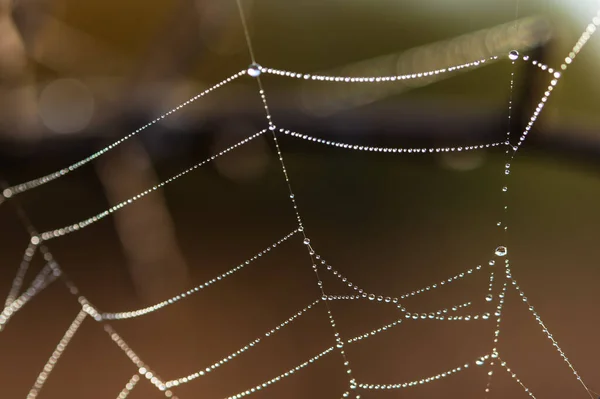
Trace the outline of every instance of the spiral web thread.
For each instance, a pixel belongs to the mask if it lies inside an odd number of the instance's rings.
[[[0,204],[28,191],[55,180],[95,159],[137,134],[192,102],[237,79],[247,76],[256,80],[258,93],[264,107],[267,127],[211,157],[185,170],[129,199],[85,220],[41,233],[37,232],[18,203],[13,201],[18,213],[31,238],[27,246],[0,316],[0,332],[6,327],[10,319],[38,294],[58,279],[79,302],[81,308],[33,384],[27,398],[36,398],[68,344],[86,318],[91,318],[102,325],[109,337],[135,365],[131,377],[116,397],[124,399],[133,391],[141,379],[146,379],[168,398],[177,398],[173,389],[209,373],[255,347],[311,310],[317,308],[326,313],[332,329],[332,345],[298,365],[269,380],[232,395],[227,399],[238,399],[262,390],[288,377],[333,352],[339,352],[348,378],[347,389],[340,396],[360,398],[360,392],[366,390],[393,390],[416,386],[443,379],[474,367],[489,366],[485,396],[491,390],[494,365],[503,368],[529,397],[536,398],[533,393],[500,356],[497,348],[501,330],[501,318],[505,299],[509,292],[508,288],[513,287],[582,387],[591,398],[598,395],[587,386],[526,296],[511,272],[506,246],[495,248],[495,258],[489,261],[490,266],[503,262],[503,274],[499,277],[490,272],[488,301],[492,303],[495,279],[499,279],[502,284],[494,313],[473,314],[461,312],[471,306],[471,302],[451,306],[447,308],[424,313],[410,312],[400,301],[470,277],[485,269],[480,265],[430,285],[396,296],[386,293],[368,291],[346,278],[316,252],[301,218],[278,138],[280,134],[346,150],[404,154],[470,151],[501,146],[506,146],[507,160],[504,172],[507,183],[511,170],[511,162],[519,150],[562,76],[600,24],[600,11],[593,18],[560,67],[555,69],[512,51],[507,57],[513,65],[510,82],[511,96],[508,107],[509,123],[512,113],[512,91],[514,79],[514,65],[518,62],[529,62],[550,75],[549,84],[525,128],[515,142],[509,130],[504,142],[472,144],[460,147],[427,148],[372,147],[331,141],[277,127],[273,121],[260,75],[264,73],[287,78],[350,84],[392,84],[396,81],[419,78],[479,67],[502,59],[496,56],[446,68],[400,76],[323,76],[261,67],[256,61],[240,0],[236,0],[252,63],[249,68],[236,73],[157,118],[107,147],[76,163],[53,173],[16,185],[5,187],[0,197]],[[84,228],[146,196],[190,172],[243,145],[264,134],[268,134],[272,137],[297,223],[292,231],[228,271],[182,293],[146,308],[116,312],[101,312],[84,296],[61,268],[50,252],[46,242]],[[126,343],[109,322],[142,316],[166,307],[213,285],[260,260],[284,242],[299,236],[307,251],[321,296],[254,340],[211,365],[182,377],[168,380],[162,378]],[[373,384],[356,380],[344,348],[394,328],[403,323],[425,319],[454,322],[477,320],[494,323],[496,326],[490,351],[468,362],[416,380]],[[366,300],[396,308],[400,316],[390,323],[349,339],[342,339],[329,302]],[[350,295],[335,295],[327,291],[320,276],[328,272],[356,293]],[[45,264],[24,291],[23,282],[32,259],[37,254],[44,257]],[[499,222],[506,232],[506,220]],[[506,184],[501,192],[509,190]]]

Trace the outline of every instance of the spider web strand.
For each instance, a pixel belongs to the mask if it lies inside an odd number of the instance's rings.
[[[547,91],[545,92],[537,106],[527,125],[515,147],[511,159],[514,157],[524,141],[544,107],[554,88],[562,77],[562,73],[556,70],[553,74],[554,79],[552,79]],[[597,27],[600,26],[600,10],[599,10],[596,17],[593,18],[591,24],[590,22],[566,58],[565,56],[565,62],[561,66],[561,71],[566,71],[569,65],[573,62],[577,55],[597,30]],[[543,70],[544,63],[539,67]]]
[[[331,347],[312,357],[306,361],[271,379],[239,393],[227,397],[226,399],[238,399],[243,397],[248,396],[259,391],[292,375],[304,368],[312,364],[321,359],[326,355],[333,351],[335,347],[331,346]]]
[[[506,362],[504,361],[499,357],[498,356],[498,361],[500,361],[500,366],[506,370],[509,374],[523,389],[531,398],[536,399],[535,395],[531,392],[529,388],[524,385],[523,383],[514,372],[511,368],[508,367]]]
[[[388,390],[399,389],[421,385],[442,379],[467,369],[472,365],[483,365],[490,357],[490,355],[486,355],[470,363],[465,363],[465,364],[432,376],[424,378],[401,383],[391,384],[373,384],[359,383],[357,387],[367,390]]]
[[[37,250],[38,244],[35,244],[30,241],[25,251],[13,282],[5,303],[5,307],[10,306],[12,302],[16,299],[22,286],[24,278],[26,274],[30,264]]]
[[[409,74],[388,76],[370,76],[366,77],[352,76],[321,75],[295,72],[271,68],[261,67],[260,72],[279,76],[308,80],[347,83],[377,83],[390,82],[415,79],[442,74],[468,68],[478,67],[488,61],[494,61],[498,59],[498,56],[493,56],[461,64],[439,69],[413,73]]]
[[[272,135],[283,174],[287,185],[289,197],[291,201],[298,223],[299,229],[304,237],[304,241],[307,246],[307,251],[310,257],[317,280],[317,283],[324,298],[325,294],[323,283],[320,279],[314,257],[314,250],[310,247],[308,238],[304,229],[301,217],[297,205],[285,164],[279,142],[275,133],[276,127],[273,123],[265,93],[260,76],[256,77],[260,97],[264,107],[265,113]],[[343,349],[344,344],[337,329],[335,321],[328,302],[325,302],[327,312],[334,334],[336,345],[343,359],[343,363],[349,378],[350,389],[356,389],[355,380],[352,375],[352,371],[349,366],[349,362]],[[245,18],[240,0],[236,0],[239,12],[243,25],[246,38],[253,63],[256,63],[252,49],[252,45]],[[346,392],[343,396],[347,396]]]
[[[317,280],[327,311],[329,319],[333,329],[336,345],[329,348],[292,369],[270,380],[231,397],[237,399],[255,392],[293,374],[303,368],[313,363],[330,352],[338,348],[344,360],[344,365],[350,378],[350,388],[354,389],[358,387],[365,389],[392,389],[423,384],[445,377],[468,368],[468,363],[463,367],[459,367],[432,377],[400,384],[386,384],[382,385],[362,384],[357,384],[352,375],[343,347],[344,343],[341,339],[328,303],[328,299],[317,269],[315,253],[305,232],[295,199],[276,133],[276,127],[273,123],[260,77],[256,77],[261,98],[269,125],[268,130],[271,130],[292,203],[298,222],[298,228],[287,237],[299,232],[303,234],[308,253],[312,261]],[[28,249],[39,246],[40,250],[47,262],[43,269],[35,278],[29,289],[17,297],[20,290],[31,259],[27,260],[28,252],[26,251],[6,301],[6,306],[1,316],[6,318],[4,313],[8,308],[11,315],[20,308],[38,292],[57,277],[61,278],[73,295],[77,295],[78,290],[74,284],[70,282],[59,266],[53,259],[48,249],[40,243],[38,235],[34,233]],[[171,111],[146,125],[108,147],[79,162],[57,172],[4,190],[4,196],[0,196],[0,205],[5,199],[46,183],[64,175],[103,154],[139,132],[155,123],[184,106],[214,89],[246,73],[246,71],[242,71],[202,93]],[[45,381],[87,314],[91,316],[98,321],[102,321],[103,315],[119,315],[117,314],[101,314],[83,297],[79,297],[82,309],[70,326],[40,374],[28,395],[28,399],[36,398]],[[118,334],[108,324],[103,323],[106,331],[112,339],[138,368],[139,374],[142,375],[168,397],[175,397],[164,382],[152,371],[148,368]],[[141,197],[197,167],[202,164],[199,164],[164,182],[160,185],[116,206],[117,208],[112,208],[86,221],[60,229],[43,233],[41,239],[48,239],[63,235],[87,226]],[[592,398],[593,391],[589,390],[564,353],[552,336],[515,281],[511,278],[507,265],[507,275],[531,311],[563,359],[569,366],[577,378]],[[584,33],[573,48],[573,50],[565,60],[565,64],[561,65],[561,70],[566,70],[568,65],[572,63],[576,56],[596,30],[596,28],[600,23],[600,18],[595,17],[592,24],[589,24]],[[535,111],[514,150],[513,158],[544,106],[558,80],[562,75],[558,72],[552,72],[556,82],[551,84]],[[254,54],[246,22],[241,5],[240,0],[236,0],[239,9],[250,54],[252,61],[255,62]],[[367,333],[367,338],[399,324],[400,320]],[[313,80],[339,81],[343,78],[352,79],[351,77],[338,77],[315,75],[309,75],[320,77]],[[497,357],[503,367],[511,374],[511,371],[499,357],[495,347],[491,357]],[[512,377],[517,381],[530,396],[535,397],[512,372]],[[491,355],[487,355],[474,362],[478,365],[484,364],[484,360],[488,360]],[[198,290],[197,288],[175,297],[178,300]],[[284,71],[275,74],[299,78],[301,76],[291,76],[292,72]],[[354,146],[342,143],[335,143],[337,147],[349,148]],[[217,363],[220,365],[237,355],[230,355]],[[229,274],[224,274],[208,282],[212,284]],[[366,80],[378,82],[376,77],[360,78]],[[503,300],[501,300],[499,305],[498,318],[501,314]],[[31,233],[33,228],[30,223],[24,222]],[[368,151],[385,152],[395,152],[378,149]],[[346,342],[355,342],[364,338],[355,339],[356,337]],[[496,337],[499,333],[499,318],[498,320]],[[265,129],[254,136],[262,134],[268,129]],[[540,69],[545,70],[544,65],[540,66],[536,64]],[[305,138],[311,141],[320,140],[312,138]],[[360,298],[364,299],[363,295],[367,293],[362,292]],[[221,154],[203,162],[208,162]],[[502,293],[506,292],[506,282]],[[384,297],[381,302],[389,302]],[[0,329],[3,323],[0,317]],[[349,393],[345,392],[343,396],[347,397]],[[278,70],[270,70],[269,74]],[[291,316],[290,321],[297,316]],[[91,220],[90,224],[83,223]],[[279,326],[286,325],[287,321]],[[224,151],[229,151],[233,146]],[[240,264],[240,268],[246,266]],[[16,310],[10,310],[16,306]],[[271,333],[279,327],[266,334]],[[431,289],[427,286],[426,290]],[[144,308],[143,311],[150,308]],[[318,300],[313,303],[317,304]],[[419,318],[423,318],[422,314]]]
[[[172,304],[182,299],[192,295],[207,287],[212,285],[219,281],[236,273],[268,253],[279,245],[286,241],[298,232],[298,228],[276,242],[235,267],[206,282],[175,296],[151,306],[135,310],[113,313],[101,313],[100,317],[104,320],[119,320],[139,317],[155,311]]]
[[[129,346],[117,332],[108,324],[104,322],[104,329],[110,337],[113,342],[121,349],[136,367],[138,367],[138,373],[142,376],[163,393],[166,398],[178,399],[173,395],[172,391],[168,390],[162,379],[143,362],[140,358]]]
[[[92,217],[74,224],[57,229],[47,231],[41,234],[40,238],[45,241],[65,235],[85,228],[92,224],[129,205],[151,193],[159,189],[202,166],[227,153],[234,149],[239,147],[251,141],[265,133],[266,129],[256,133],[216,154],[197,164],[146,190]]]
[[[81,167],[97,158],[107,152],[118,146],[127,140],[133,137],[142,131],[155,124],[184,107],[224,85],[246,74],[247,70],[242,70],[191,98],[174,108],[124,137],[104,148],[87,157],[82,160],[55,172],[29,181],[6,188],[0,197],[2,200],[10,198],[16,195],[48,183],[65,175]]]
[[[27,396],[27,399],[35,399],[38,395],[48,377],[76,332],[87,315],[87,313],[81,310],[69,327],[45,365],[42,372],[38,376],[33,386]]]
[[[478,271],[482,270],[482,266],[480,265],[457,274],[451,277],[434,284],[423,287],[413,291],[404,293],[398,297],[384,295],[366,291],[355,283],[356,282],[351,281],[345,277],[324,260],[321,260],[321,267],[323,267],[337,278],[339,279],[349,287],[358,292],[361,296],[365,297],[365,295],[373,295],[384,298],[385,302],[389,298],[391,302],[396,303],[400,300],[410,298],[437,288],[454,282],[473,274]]]
[[[4,308],[0,314],[0,332],[4,329],[11,318],[16,313],[34,297],[48,286],[61,275],[60,271],[52,268],[48,262],[38,274],[27,290],[24,292],[9,305]]]
[[[34,399],[38,394],[45,381],[68,343],[79,327],[86,315],[92,316],[94,320],[103,323],[104,329],[113,340],[139,369],[140,374],[142,374],[154,385],[163,392],[167,398],[178,399],[170,390],[167,390],[162,381],[144,368],[144,364],[134,351],[129,347],[109,324],[102,321],[99,313],[93,305],[83,296],[79,296],[78,301],[82,307],[80,312],[67,331],[36,381],[27,398],[28,399]],[[63,283],[72,295],[77,296],[79,293],[79,289],[66,275],[55,260],[49,249],[44,245],[40,245],[39,249],[47,263],[46,264],[47,268],[42,269],[32,284],[32,288],[35,288],[35,283],[42,280],[40,275],[48,274],[47,269],[53,272],[49,274],[47,279],[42,281],[42,288],[55,278],[60,277]],[[12,201],[20,220],[27,230],[32,238],[37,237],[37,232],[24,210],[18,201]],[[16,299],[11,306],[21,302]],[[28,301],[33,295],[27,298]]]
[[[492,358],[498,358],[498,347],[499,338],[501,331],[501,319],[507,288],[507,282],[505,282],[501,292],[499,302],[495,316],[497,316],[496,324],[496,328],[494,332],[493,346],[492,351]],[[493,359],[490,363],[490,369],[488,375],[485,391],[486,397],[489,393],[491,389],[492,379],[493,374],[494,373],[490,374],[494,365]]]
[[[594,396],[572,364],[553,336],[548,329],[537,312],[531,304],[525,294],[519,286],[516,280],[511,277],[512,282],[513,286],[518,293],[521,297],[523,302],[527,305],[529,310],[535,318],[538,323],[542,328],[542,330],[547,336],[551,341],[554,346],[561,357],[571,370],[577,379],[592,399],[594,399]]]
[[[195,379],[205,375],[213,371],[217,368],[232,360],[243,353],[255,346],[264,340],[264,339],[272,336],[281,329],[285,327],[298,318],[303,315],[309,310],[317,305],[322,300],[318,299],[299,311],[275,327],[263,334],[264,337],[257,338],[241,348],[210,366],[204,369],[184,377],[168,381],[164,384],[168,388],[189,382]]]
[[[123,389],[119,394],[116,399],[126,399],[127,397],[132,391],[136,385],[140,378],[138,374],[134,374],[127,383]]]
[[[326,145],[339,148],[369,152],[392,153],[422,153],[457,152],[477,150],[504,145],[509,145],[509,141],[501,142],[496,142],[487,144],[464,146],[453,147],[415,148],[382,147],[365,146],[334,141],[318,138],[308,135],[284,129],[279,129],[280,132],[295,138],[302,139],[307,141]]]

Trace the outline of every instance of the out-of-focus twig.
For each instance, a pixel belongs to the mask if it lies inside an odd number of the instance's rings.
[[[29,65],[23,40],[12,18],[12,0],[0,0],[0,132],[7,132],[20,139],[31,137],[32,132],[36,132],[35,128],[37,108],[33,72]]]
[[[523,51],[538,47],[550,40],[552,33],[550,25],[546,19],[539,17],[531,17],[522,19],[437,42],[399,52],[357,62],[323,73],[328,74],[348,76],[380,76],[407,75],[444,68],[498,55],[504,55],[514,49]],[[324,116],[372,103],[415,88],[425,86],[452,76],[452,74],[437,74],[417,79],[397,81],[390,85],[381,85],[327,86],[327,90],[317,93],[309,89],[311,82],[306,83],[302,98],[305,110],[313,115]]]
[[[187,280],[187,267],[175,239],[174,226],[165,203],[163,195],[158,191],[141,201],[137,201],[136,206],[126,208],[114,214],[116,229],[126,254],[131,275],[139,295],[146,303],[162,299],[185,287]],[[98,174],[110,203],[115,204],[156,184],[158,180],[146,151],[138,141],[133,140],[125,143],[99,160],[97,170]]]
[[[57,18],[49,14],[44,14],[39,17],[42,21],[43,25],[31,44],[30,57],[37,62],[48,68],[63,74],[91,75],[122,76],[130,72],[132,62],[125,56],[99,39],[69,25]]]
[[[115,215],[118,233],[130,260],[130,271],[141,297],[147,301],[158,299],[175,290],[184,288],[187,280],[187,266],[176,242],[173,225],[161,192],[157,192],[129,210],[125,210],[119,215]],[[181,0],[177,10],[148,50],[147,55],[141,62],[129,81],[122,88],[122,102],[137,101],[150,85],[157,81],[168,79],[179,79],[191,70],[206,49],[200,40],[202,29],[196,9],[197,3],[189,0]],[[132,140],[114,155],[109,154],[97,169],[111,203],[117,203],[123,199],[158,183],[149,156],[142,145],[137,140]]]

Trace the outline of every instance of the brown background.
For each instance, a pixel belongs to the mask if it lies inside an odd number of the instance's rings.
[[[442,280],[475,265],[486,264],[499,244],[508,245],[513,273],[554,336],[591,389],[600,390],[598,330],[597,268],[600,182],[596,164],[582,157],[564,157],[561,149],[550,151],[524,149],[512,163],[508,195],[502,195],[504,155],[501,151],[484,152],[475,170],[462,172],[450,167],[457,159],[358,153],[301,144],[292,138],[282,138],[281,143],[298,204],[314,247],[339,271],[369,290],[398,294]],[[145,361],[167,380],[197,371],[250,342],[319,296],[309,259],[298,235],[272,253],[231,277],[179,303],[141,318],[113,323],[115,327]],[[398,11],[390,1],[378,8],[360,3],[256,2],[253,20],[256,49],[262,64],[305,71],[314,71],[510,21],[515,16],[515,4],[502,1],[466,4],[464,13],[410,4]],[[164,194],[175,225],[176,236],[190,270],[189,286],[197,285],[233,267],[296,228],[285,184],[273,152],[266,150],[267,167],[247,180],[225,178],[222,168],[205,167],[164,188]],[[469,362],[491,350],[493,322],[405,321],[401,326],[346,349],[358,382],[393,383],[426,377]],[[273,377],[334,344],[322,304],[280,332],[213,373],[173,390],[180,398],[227,397]],[[76,302],[58,282],[36,297],[0,334],[0,397],[24,398],[60,338],[79,310]],[[104,311],[122,311],[147,305],[136,294],[112,217],[84,230],[48,243],[56,258],[89,299]],[[502,323],[500,354],[538,398],[583,398],[588,397],[514,290],[510,290]],[[114,398],[136,370],[96,323],[86,320],[43,388],[40,398]],[[170,14],[167,2],[72,2],[65,5],[64,20],[106,42],[132,59],[140,58]],[[109,206],[92,167],[88,167],[19,197],[38,230],[60,227],[100,212]],[[594,132],[597,89],[592,83],[597,37],[576,62],[546,111],[544,131]],[[508,92],[506,65],[480,70],[406,96],[465,110],[478,105],[474,114],[505,111]],[[347,387],[339,353],[333,353],[311,366],[254,396],[268,398],[337,398]],[[483,397],[487,369],[473,369],[425,386],[397,391],[364,392],[363,398]],[[482,273],[431,294],[405,301],[406,307],[426,312],[473,300],[472,312],[490,311],[484,299],[489,275]],[[392,321],[400,315],[392,308],[370,302],[335,303],[331,304],[343,337],[350,337]],[[28,238],[8,203],[0,206],[0,292],[7,292]],[[580,12],[569,17],[557,2],[521,2],[519,16],[546,13],[559,23],[551,63],[563,57],[587,22]],[[13,184],[77,161],[85,151],[63,151],[6,163],[4,173]],[[201,75],[204,82],[213,82],[242,68],[248,61],[243,49],[231,56],[210,53],[189,76]],[[155,165],[161,180],[205,158],[203,145],[197,153],[156,159]],[[490,398],[527,397],[520,387],[500,369],[495,369]],[[251,165],[263,148],[259,141],[222,158],[226,166]],[[294,90],[293,83],[265,77],[266,90],[280,93]],[[159,398],[160,393],[142,380],[131,398]],[[509,205],[507,237],[496,227],[505,198]],[[325,278],[326,289],[334,294],[348,291],[335,279]],[[248,134],[264,127],[236,117]],[[261,111],[256,98],[246,104],[251,113]],[[275,121],[285,127],[285,114],[274,115]],[[233,27],[232,42],[243,43]],[[315,135],[325,128],[315,121]],[[131,60],[124,72],[136,71]],[[474,136],[487,134],[472,127]],[[31,268],[41,267],[39,256]]]

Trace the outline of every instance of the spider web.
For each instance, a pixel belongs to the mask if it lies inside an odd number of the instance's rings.
[[[176,398],[177,387],[202,377],[264,342],[310,312],[321,312],[329,320],[332,345],[270,379],[258,382],[245,390],[229,395],[228,399],[241,398],[269,388],[334,352],[340,353],[347,378],[347,388],[340,396],[359,398],[365,390],[399,390],[453,377],[456,373],[467,373],[473,368],[484,367],[488,369],[485,394],[491,391],[493,370],[500,368],[530,397],[537,398],[504,359],[498,349],[505,301],[508,294],[518,295],[585,392],[592,398],[599,395],[588,387],[530,302],[512,272],[507,247],[502,245],[489,249],[493,256],[486,266],[479,265],[442,280],[399,295],[365,289],[360,281],[352,281],[343,275],[319,253],[317,244],[311,240],[299,210],[278,137],[285,135],[319,145],[330,146],[345,150],[381,153],[410,154],[475,151],[493,147],[505,147],[507,156],[504,171],[505,185],[498,191],[507,192],[513,161],[562,76],[600,24],[600,11],[593,19],[560,66],[555,69],[512,50],[508,55],[496,56],[446,68],[398,76],[325,76],[282,70],[261,66],[255,58],[242,7],[238,1],[238,6],[246,37],[251,60],[250,66],[225,79],[112,144],[74,164],[44,176],[5,188],[0,199],[0,203],[12,201],[31,238],[22,259],[0,315],[0,331],[6,328],[11,318],[39,293],[56,281],[62,283],[79,303],[80,309],[33,384],[27,398],[36,398],[71,340],[85,320],[89,318],[98,323],[135,366],[130,379],[116,396],[125,399],[144,378],[168,398]],[[145,308],[111,312],[100,310],[89,301],[64,271],[49,249],[48,242],[83,229],[160,189],[185,175],[250,142],[260,136],[272,137],[282,174],[288,189],[289,201],[297,222],[286,235],[227,271],[189,290]],[[549,84],[523,131],[516,138],[508,131],[505,141],[436,148],[375,147],[328,140],[287,129],[276,125],[271,115],[261,76],[267,74],[284,78],[328,82],[332,84],[386,84],[476,68],[495,62],[508,62],[513,65],[510,87],[512,93],[516,64],[529,62],[549,75]],[[43,232],[37,231],[14,197],[51,182],[83,166],[184,107],[237,79],[254,79],[265,111],[266,127],[241,141],[126,200],[86,219]],[[145,362],[111,325],[120,320],[141,317],[183,300],[224,280],[267,256],[288,240],[301,241],[311,260],[307,267],[312,268],[320,296],[260,336],[206,368],[169,380],[160,377],[156,368]],[[397,327],[410,320],[433,320],[455,322],[478,320],[495,325],[488,351],[475,356],[468,362],[449,365],[445,370],[435,370],[417,379],[382,382],[363,381],[351,368],[352,361],[345,348]],[[408,298],[427,294],[443,286],[467,279],[483,272],[489,272],[489,284],[485,299],[491,311],[464,313],[473,303],[467,302],[443,309],[424,312],[410,310],[402,304]],[[343,338],[330,303],[338,301],[351,302],[365,301],[387,306],[396,316],[394,321],[350,338]],[[31,261],[36,254],[43,257],[45,264],[25,290],[23,286]],[[325,288],[325,276],[336,278],[350,291],[341,295]],[[512,94],[508,106],[508,117],[510,122],[512,106]],[[506,219],[498,223],[506,229]]]

